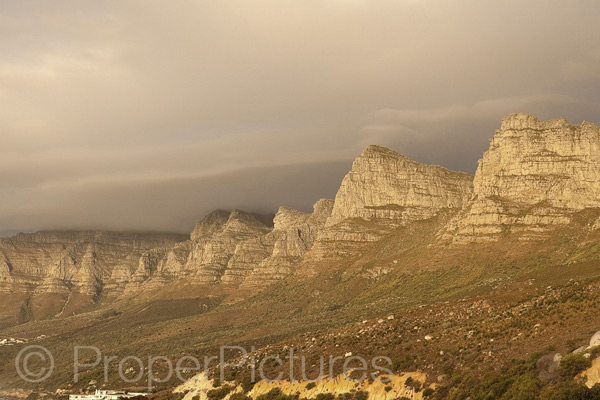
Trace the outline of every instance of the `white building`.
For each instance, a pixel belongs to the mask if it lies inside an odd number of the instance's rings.
[[[72,394],[69,396],[69,400],[117,400],[120,398],[129,398],[137,396],[146,396],[148,393],[134,392],[117,391],[107,390],[96,390],[94,394]]]

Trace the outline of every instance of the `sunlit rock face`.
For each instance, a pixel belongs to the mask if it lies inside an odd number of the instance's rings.
[[[542,121],[528,114],[514,114],[503,118],[501,127],[490,141],[490,147],[481,158],[474,180],[474,196],[461,215],[456,218],[448,229],[446,237],[452,237],[454,242],[493,241],[505,232],[522,233],[524,240],[539,239],[553,226],[569,223],[572,212],[587,208],[600,207],[600,131],[594,124],[585,122],[580,125],[569,124],[565,119]]]
[[[237,210],[231,212],[226,222],[221,225],[219,229],[201,234],[192,234],[193,240],[192,249],[185,268],[194,271],[192,279],[198,282],[208,283],[220,280],[227,270],[229,262],[234,255],[239,244],[262,236],[271,231],[271,227],[267,226],[252,215],[241,211]],[[197,227],[194,232],[199,231]]]
[[[349,218],[374,219],[386,219],[399,224],[431,217],[443,209],[461,208],[472,195],[472,175],[460,172],[451,171],[442,167],[421,164],[413,161],[385,147],[370,145],[354,162],[351,170],[344,178],[336,196],[332,214],[327,223],[329,227]]]
[[[458,213],[471,197],[473,176],[465,173],[452,171],[439,166],[424,165],[413,161],[385,147],[372,145],[367,147],[353,163],[352,169],[344,178],[335,198],[331,215],[318,235],[313,247],[305,256],[299,272],[309,274],[328,265],[335,266],[352,257],[357,256],[371,244],[378,241],[389,234],[392,230],[419,220],[425,220],[442,213]]]

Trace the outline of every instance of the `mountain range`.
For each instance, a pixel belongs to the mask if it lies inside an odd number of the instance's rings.
[[[68,344],[84,338],[122,351],[148,352],[151,348],[173,353],[184,351],[207,351],[218,344],[252,342],[264,345],[309,332],[317,332],[421,306],[481,296],[503,290],[516,300],[548,285],[564,284],[571,279],[592,279],[600,275],[597,265],[600,242],[600,129],[588,121],[576,126],[563,119],[543,121],[522,112],[504,117],[474,175],[416,162],[385,147],[371,144],[356,158],[333,199],[320,199],[309,214],[282,205],[273,217],[236,210],[216,210],[199,221],[189,236],[165,233],[129,233],[86,231],[45,231],[0,238],[0,334],[33,338],[44,334],[60,348],[60,338],[69,337]],[[8,373],[5,377],[8,386],[19,384]],[[48,383],[60,386],[59,379]],[[118,342],[128,336],[128,344]]]

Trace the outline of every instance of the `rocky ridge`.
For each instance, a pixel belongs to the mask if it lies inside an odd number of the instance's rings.
[[[140,265],[133,277],[135,283],[130,286],[150,283],[157,285],[169,280],[185,279],[186,281],[201,284],[212,284],[217,283],[233,288],[241,287],[246,289],[255,290],[262,288],[290,274],[296,265],[300,263],[304,255],[312,246],[317,234],[330,214],[333,202],[323,198],[315,204],[313,213],[306,213],[287,207],[280,207],[273,220],[274,224],[273,229],[260,221],[254,215],[237,210],[230,212],[219,210],[210,214],[198,223],[189,241],[176,244],[170,251],[163,252],[155,258],[148,254],[140,260]]]
[[[159,251],[149,252],[140,259],[138,267],[132,276],[131,283],[126,287],[126,291],[138,290],[142,286],[156,287],[168,282],[183,279],[190,283],[201,284],[208,284],[220,282],[240,244],[261,237],[271,231],[270,227],[255,215],[238,210],[229,211],[217,210],[209,214],[197,223],[188,240],[177,244],[170,249]]]
[[[274,219],[275,225],[273,231],[265,239],[273,243],[272,251],[268,257],[262,260],[247,278],[242,287],[263,287],[292,273],[297,266],[302,262],[305,256],[312,248],[319,234],[331,213],[333,206],[333,201],[328,199],[322,199],[313,205],[313,213],[309,214],[285,207],[280,208]]]
[[[274,228],[259,216],[237,210],[229,211],[217,210],[209,214],[198,223],[188,239],[183,235],[137,234],[125,234],[106,232],[40,232],[33,234],[20,234],[11,238],[0,239],[0,289],[7,292],[16,292],[33,289],[37,293],[69,293],[74,289],[92,296],[98,296],[101,292],[123,295],[127,295],[185,279],[186,283],[205,285],[218,283],[233,288],[259,289],[290,274],[313,244],[319,231],[329,216],[333,205],[332,200],[323,199],[314,204],[314,213],[305,213],[286,207],[281,207],[273,219]]]

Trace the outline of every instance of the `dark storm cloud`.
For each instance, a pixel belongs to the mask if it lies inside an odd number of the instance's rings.
[[[64,1],[0,1],[0,231],[63,228],[146,229],[187,231],[198,217],[213,208],[240,208],[273,212],[281,203],[307,210],[319,197],[332,197],[351,160],[369,143],[383,144],[417,160],[471,172],[503,115],[523,110],[544,118],[565,117],[573,122],[600,122],[600,32],[597,28],[600,6],[597,2],[436,0],[399,0],[257,1],[181,1],[175,5],[157,1],[68,2]]]
[[[306,164],[252,168],[206,176],[171,177],[160,179],[86,179],[74,182],[64,182],[35,189],[35,198],[26,193],[12,208],[13,213],[1,215],[0,224],[4,226],[24,225],[34,226],[38,229],[86,229],[91,226],[96,229],[127,230],[134,228],[138,230],[156,230],[156,226],[174,229],[178,227],[186,233],[192,230],[194,222],[216,207],[228,209],[242,208],[248,211],[262,213],[275,210],[282,204],[308,211],[312,210],[306,199],[312,197],[333,197],[340,178],[350,167],[350,162],[317,162]],[[58,221],[55,215],[66,215],[65,210],[72,216],[86,216],[82,218],[69,217]],[[315,187],[320,188],[320,193],[316,193]]]

